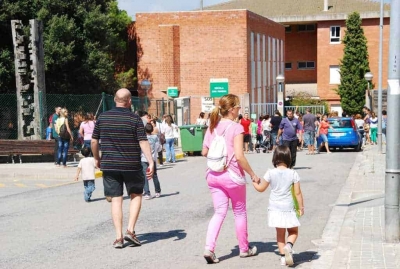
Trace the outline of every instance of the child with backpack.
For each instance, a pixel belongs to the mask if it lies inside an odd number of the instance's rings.
[[[163,149],[162,148],[158,137],[156,134],[152,134],[153,130],[153,125],[149,123],[148,122],[145,126],[145,131],[147,135],[147,138],[151,148],[152,160],[149,160],[148,161],[142,151],[141,157],[141,161],[144,175],[145,175],[144,196],[142,197],[146,200],[148,200],[152,198],[149,187],[149,180],[152,179],[154,184],[155,190],[155,197],[158,198],[161,196],[161,189],[160,184],[157,173],[156,162],[158,156],[158,152]],[[146,171],[149,166],[150,161],[154,162],[154,172],[152,178],[148,179],[146,175]]]
[[[91,198],[92,194],[95,189],[95,169],[96,167],[94,158],[92,157],[92,153],[90,148],[84,147],[81,151],[82,155],[86,158],[81,159],[78,165],[77,175],[76,173],[75,181],[79,181],[79,175],[82,171],[82,178],[84,185],[84,200],[87,202],[91,202]]]
[[[206,173],[207,184],[210,191],[214,206],[214,214],[208,226],[204,255],[205,260],[210,264],[220,262],[215,253],[216,241],[226,215],[228,211],[229,199],[231,201],[235,219],[236,232],[236,236],[239,242],[240,257],[244,258],[253,256],[257,254],[257,248],[249,245],[247,227],[246,195],[246,185],[245,172],[250,175],[253,181],[259,182],[259,179],[250,166],[243,152],[244,139],[244,129],[242,125],[233,121],[239,116],[240,102],[238,96],[232,94],[228,94],[219,99],[219,103],[211,113],[210,120],[210,125],[206,132],[203,143],[202,155],[207,157],[207,163],[208,169]]]
[[[274,152],[272,162],[275,168],[267,171],[262,181],[258,184],[253,182],[254,187],[258,192],[263,192],[271,185],[271,190],[268,209],[268,223],[269,227],[275,227],[277,234],[277,241],[279,252],[281,256],[280,261],[283,266],[289,265],[290,266],[294,264],[292,252],[292,248],[298,237],[298,228],[300,224],[298,217],[304,215],[304,206],[302,194],[300,187],[300,178],[296,171],[289,168],[291,164],[291,154],[290,149],[286,146],[278,146]],[[288,232],[287,243],[285,239],[286,229]],[[295,208],[297,203],[298,209]]]

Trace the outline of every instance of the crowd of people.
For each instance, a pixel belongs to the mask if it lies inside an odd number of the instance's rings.
[[[195,124],[208,126],[203,143],[202,155],[206,157],[208,167],[205,176],[214,207],[214,213],[208,225],[203,256],[208,264],[219,263],[215,252],[218,236],[228,210],[230,199],[235,220],[235,225],[241,259],[257,255],[257,247],[249,245],[248,236],[246,197],[246,173],[250,178],[256,191],[262,192],[271,187],[268,210],[268,226],[276,228],[276,238],[280,256],[281,265],[294,265],[292,247],[298,238],[299,217],[304,214],[304,202],[300,186],[300,178],[295,169],[297,151],[304,146],[308,148],[307,154],[314,155],[324,146],[330,154],[327,136],[329,128],[333,128],[328,121],[328,117],[336,117],[338,113],[329,115],[313,114],[308,107],[303,115],[297,110],[286,110],[286,117],[282,117],[278,110],[272,115],[266,115],[250,119],[248,113],[239,114],[241,106],[238,96],[229,94],[220,98],[218,104],[206,119],[205,113],[201,112]],[[84,184],[84,198],[88,203],[95,188],[94,176],[96,168],[100,168],[103,174],[104,195],[111,204],[111,212],[116,238],[112,245],[116,248],[123,248],[126,242],[138,247],[142,244],[136,235],[135,228],[141,208],[142,200],[161,197],[161,185],[157,173],[157,166],[175,162],[175,134],[178,130],[171,115],[163,115],[162,119],[143,111],[131,112],[131,92],[126,89],[119,89],[114,96],[116,107],[101,114],[97,120],[89,113],[80,124],[79,134],[83,141],[82,154],[86,157],[79,162],[76,181],[81,173]],[[55,140],[55,165],[65,167],[69,144],[73,139],[69,122],[67,109],[57,107],[52,117],[49,127]],[[364,117],[359,114],[353,116],[359,131],[365,138],[365,143],[376,144],[376,131],[378,120],[375,114],[364,107]],[[266,171],[263,177],[258,177],[247,160],[247,153],[262,152],[273,152],[272,164],[274,168]],[[130,199],[128,223],[124,234],[122,211],[124,186]],[[210,158],[214,158],[216,149],[221,151],[222,157],[211,161],[223,162],[222,170],[214,170],[209,164]],[[155,195],[151,196],[149,179],[153,180]],[[384,110],[383,127],[386,131],[386,114]],[[163,162],[163,147],[166,153],[166,161]],[[63,127],[69,136],[62,134]],[[217,141],[222,141],[216,146]]]

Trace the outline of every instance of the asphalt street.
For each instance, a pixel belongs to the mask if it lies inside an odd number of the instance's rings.
[[[280,268],[274,229],[267,226],[267,211],[269,192],[259,193],[248,183],[247,201],[249,238],[250,244],[258,246],[259,256],[244,259],[238,257],[239,251],[235,233],[233,215],[230,211],[221,230],[217,244],[216,254],[222,262],[215,265],[207,265],[202,255],[204,247],[207,225],[213,213],[211,197],[204,178],[206,165],[204,157],[189,157],[159,169],[159,175],[162,191],[162,197],[143,201],[142,210],[136,228],[136,232],[143,245],[139,247],[126,247],[120,250],[112,248],[114,232],[110,211],[110,205],[103,196],[103,188],[101,179],[97,181],[92,203],[85,203],[83,199],[83,182],[59,185],[51,181],[52,186],[45,188],[2,188],[0,195],[0,268],[121,268],[127,266],[134,268],[224,268]],[[316,247],[312,242],[320,238],[332,208],[354,162],[357,152],[335,152],[331,154],[307,155],[303,151],[298,153],[297,170],[301,178],[301,186],[305,202],[305,214],[302,218],[298,242],[294,245],[296,268],[306,268],[310,259],[318,259]],[[249,162],[260,177],[271,167],[272,153],[247,154]],[[124,203],[124,212],[128,211],[128,197]],[[124,224],[127,224],[127,216],[124,216]],[[150,182],[151,192],[155,186]]]

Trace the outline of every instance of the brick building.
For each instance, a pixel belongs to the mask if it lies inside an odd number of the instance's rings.
[[[365,0],[303,0],[299,1],[289,0],[236,0],[208,7],[207,10],[224,10],[247,9],[281,24],[285,25],[285,89],[286,95],[290,95],[294,92],[304,91],[329,101],[332,110],[341,112],[340,103],[340,98],[335,91],[340,83],[340,75],[338,71],[340,60],[343,56],[343,46],[341,42],[345,33],[345,21],[348,14],[356,11],[360,13],[362,20],[362,26],[368,42],[369,61],[371,71],[374,75],[373,83],[378,80],[379,24],[379,17],[380,5],[379,1]],[[389,43],[389,5],[385,4],[384,8],[383,63],[383,88],[387,88],[388,49]]]
[[[242,112],[258,109],[249,107],[251,103],[269,103],[277,101],[277,94],[276,76],[284,71],[284,53],[285,31],[284,26],[250,11],[242,10],[202,11],[157,13],[136,13],[136,29],[139,52],[138,72],[139,80],[148,79],[152,82],[152,88],[148,93],[149,98],[153,101],[149,111],[153,111],[158,107],[153,103],[155,99],[168,98],[166,93],[167,87],[177,87],[179,91],[179,98],[190,97],[190,117],[184,109],[176,111],[178,124],[186,124],[194,122],[202,110],[201,97],[210,97],[210,79],[227,79],[229,83],[229,92],[240,96],[242,100]]]

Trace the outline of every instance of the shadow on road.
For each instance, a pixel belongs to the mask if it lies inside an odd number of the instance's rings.
[[[298,170],[309,169],[313,169],[310,167],[294,167],[294,170]]]
[[[177,192],[166,194],[161,194],[160,198],[162,198],[172,196],[178,195],[181,193],[179,191],[175,191]]]
[[[319,258],[319,255],[317,255],[317,252],[313,251],[304,251],[306,252],[296,253],[293,254],[293,258],[295,263],[291,268],[294,268],[304,263],[310,262]]]
[[[183,239],[187,236],[187,232],[183,232],[186,230],[170,230],[172,231],[164,232],[156,232],[152,233],[138,234],[137,236],[140,241],[141,241],[142,245],[152,243],[157,241],[162,240],[173,238],[176,238],[172,241],[178,241]]]

